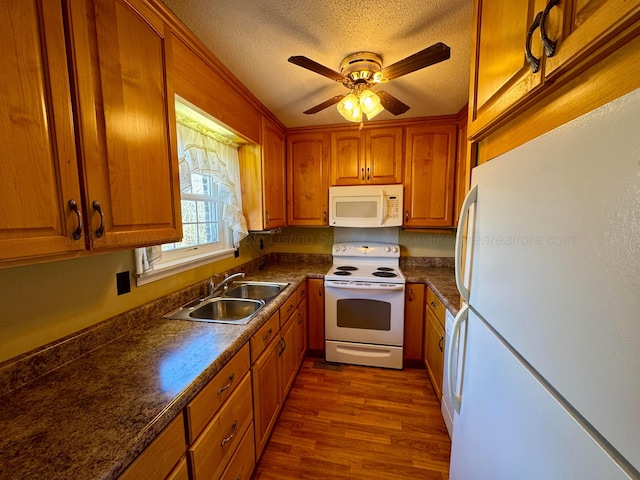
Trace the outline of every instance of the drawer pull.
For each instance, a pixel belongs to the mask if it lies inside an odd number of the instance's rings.
[[[410,288],[408,289],[409,297],[409,301],[413,301],[414,300],[414,296],[412,288]]]
[[[434,301],[431,301],[430,303],[431,305],[434,309],[437,308],[437,307]]]
[[[72,233],[72,238],[75,240],[80,240],[82,233],[82,218],[77,202],[73,199],[69,199],[68,204],[69,208],[76,214],[78,223],[77,222],[77,227]]]
[[[228,442],[232,440],[235,435],[237,428],[237,421],[234,421],[232,425],[232,431],[230,435],[224,438],[221,442],[221,447],[224,447]]]
[[[443,352],[443,348],[442,343],[444,339],[444,336],[441,336],[439,340],[438,345],[440,352]]]
[[[95,234],[97,238],[101,238],[103,236],[105,227],[104,220],[104,215],[100,204],[97,200],[93,200],[92,205],[93,209],[99,213],[100,217],[100,224],[98,228],[96,229]]]
[[[270,328],[267,334],[262,337],[263,341],[265,341],[265,342],[271,337],[273,333],[273,329],[271,328]]]
[[[231,374],[229,378],[229,382],[224,386],[218,389],[217,391],[217,395],[221,395],[222,393],[230,388],[234,381],[235,375],[236,374]]]
[[[531,42],[533,34],[540,25],[541,18],[543,14],[542,12],[538,12],[538,13],[530,27],[528,31],[526,36],[525,53],[525,57],[530,66],[532,73],[538,72],[540,65],[540,59],[534,56],[531,51]]]
[[[302,320],[302,313],[300,312],[298,312],[298,323],[301,324]]]

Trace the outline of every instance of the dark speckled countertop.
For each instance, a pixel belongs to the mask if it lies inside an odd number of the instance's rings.
[[[324,263],[285,263],[252,272],[246,279],[289,282],[290,286],[247,325],[233,325],[171,320],[158,318],[1,397],[0,406],[0,479],[48,479],[95,479],[112,480],[118,477],[133,460],[248,340],[305,278],[322,278],[331,265]],[[457,311],[459,301],[451,267],[402,267],[408,282],[428,283],[453,313]]]

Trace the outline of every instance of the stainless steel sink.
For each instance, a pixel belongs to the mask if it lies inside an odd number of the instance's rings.
[[[192,302],[164,316],[166,318],[174,319],[202,321],[215,323],[244,324],[248,323],[265,304],[265,302],[259,299],[228,298],[217,297],[198,302]]]
[[[272,299],[282,291],[289,283],[259,282],[243,281],[241,282],[235,282],[230,285],[229,289],[223,293],[223,297],[229,298],[254,299],[268,301]]]

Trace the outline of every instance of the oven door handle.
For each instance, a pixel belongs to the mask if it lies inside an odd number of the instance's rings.
[[[378,287],[374,284],[365,285],[351,284],[334,284],[329,281],[325,281],[325,288],[340,289],[358,290],[381,291],[391,291],[404,290],[404,285],[402,284],[393,285],[393,286]]]

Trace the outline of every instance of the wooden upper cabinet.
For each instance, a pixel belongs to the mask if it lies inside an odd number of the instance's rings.
[[[614,38],[619,42],[636,36],[640,28],[637,21],[640,17],[640,0],[562,0],[550,10],[546,24],[550,39],[556,42],[556,53],[552,56],[547,55],[545,66],[545,74],[547,78],[555,78],[584,59],[606,43]]]
[[[321,226],[328,225],[329,154],[329,135],[325,133],[295,133],[287,135],[287,225],[310,226]]]
[[[385,184],[402,183],[402,145],[403,129],[399,127],[390,127],[388,128],[373,128],[362,131],[353,130],[345,131],[336,131],[331,133],[331,185]]]
[[[447,124],[443,125],[428,125],[407,127],[406,133],[405,184],[404,201],[405,215],[403,226],[408,227],[452,227],[453,220],[454,191],[457,131],[457,124]]]
[[[524,53],[528,31],[536,18],[537,12],[544,8],[545,0],[514,0],[507,2],[499,2],[488,0],[476,0],[474,18],[475,28],[472,52],[470,127],[469,131],[470,137],[484,129],[496,119],[523,101],[531,91],[542,85],[543,77],[540,73],[533,73]],[[542,46],[537,28],[531,38],[531,52],[537,59],[542,56]]]
[[[286,222],[285,164],[285,138],[284,133],[265,117],[262,117],[262,155],[263,183],[262,187],[264,203],[264,228],[268,229],[285,226]]]
[[[182,235],[175,132],[174,97],[169,66],[171,62],[168,27],[140,0],[70,0],[68,12],[74,65],[78,131],[90,247],[94,249],[147,245],[179,240]]]
[[[267,118],[262,116],[261,146],[250,144],[239,147],[240,176],[243,204],[243,209],[247,222],[249,230],[257,231],[285,226],[286,222],[285,165],[285,140],[284,133],[272,122]]]
[[[471,75],[469,136],[475,139],[482,138],[510,115],[524,112],[552,90],[551,85],[557,88],[604,58],[640,32],[640,0],[515,0],[508,2],[498,2],[487,0],[475,0],[475,27]],[[540,62],[535,73],[523,53],[528,42],[533,57]],[[542,31],[547,36],[543,42]]]
[[[0,75],[3,97],[0,108],[0,127],[2,131],[0,145],[0,260],[40,256],[85,249],[83,232],[74,239],[72,234],[81,224],[78,217],[69,206],[69,201],[75,201],[80,210],[82,203],[76,157],[62,9],[60,1],[22,1],[4,0],[0,2],[4,14],[0,30],[0,59],[3,66]]]

